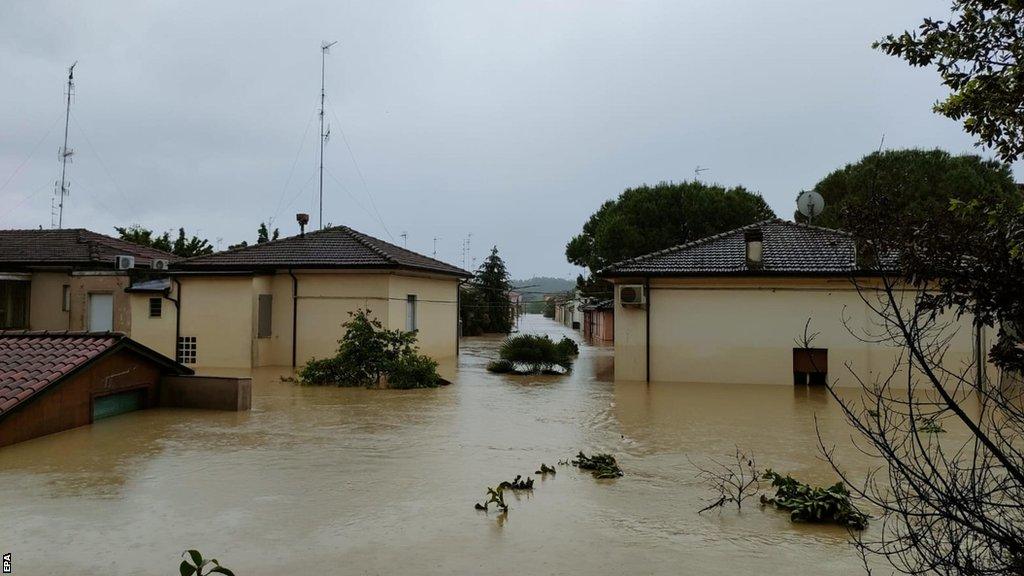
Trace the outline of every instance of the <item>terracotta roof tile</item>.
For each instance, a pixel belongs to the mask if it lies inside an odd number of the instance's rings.
[[[0,416],[37,394],[82,365],[111,348],[125,337],[119,333],[29,332],[0,332]]]
[[[469,278],[469,273],[457,267],[397,246],[343,226],[339,226],[305,234],[179,261],[171,268],[188,271],[243,270],[296,267],[331,268],[405,268]]]
[[[164,259],[172,261],[178,259],[175,255],[152,248],[139,245],[84,229],[31,230],[0,230],[0,264],[29,266],[30,265],[101,265],[105,267],[112,265],[117,255],[130,255],[135,257],[137,267],[149,267],[153,259]]]

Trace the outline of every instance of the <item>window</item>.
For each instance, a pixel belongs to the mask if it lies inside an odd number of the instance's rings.
[[[183,364],[195,364],[197,360],[197,348],[196,337],[191,336],[189,337],[179,337],[177,349],[177,361]]]
[[[23,329],[28,328],[29,312],[29,300],[30,282],[17,280],[0,280],[0,329]]]
[[[407,295],[406,308],[406,330],[410,332],[418,330],[417,325],[416,309],[417,299],[416,295]]]
[[[258,299],[257,332],[257,338],[270,338],[272,330],[272,295],[268,294],[259,294]]]
[[[62,297],[61,310],[65,312],[70,311],[71,307],[71,287],[68,285],[63,285],[62,290]]]
[[[162,306],[163,298],[149,298],[149,318],[158,318],[162,316]]]

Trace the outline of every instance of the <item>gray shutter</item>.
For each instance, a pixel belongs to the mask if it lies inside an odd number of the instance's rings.
[[[269,338],[271,335],[272,323],[271,325],[272,305],[272,295],[268,294],[262,294],[258,296],[258,317],[257,338]]]

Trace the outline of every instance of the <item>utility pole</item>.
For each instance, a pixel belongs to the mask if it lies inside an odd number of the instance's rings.
[[[325,134],[324,128],[325,112],[325,58],[331,46],[335,45],[338,41],[328,42],[324,41],[321,46],[322,58],[321,81],[321,98],[319,114],[320,128],[319,189],[319,228],[323,230],[323,159],[324,145],[329,133]]]
[[[67,148],[69,127],[70,105],[74,86],[73,81],[73,72],[77,61],[68,68],[66,111],[64,138],[63,145],[59,154],[62,162],[61,177],[58,193],[58,229],[62,228],[62,221],[64,204],[64,200],[68,193],[68,184],[66,180],[66,166],[69,158],[74,154],[73,150]]]

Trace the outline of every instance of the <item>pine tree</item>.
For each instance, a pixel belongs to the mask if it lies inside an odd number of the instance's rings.
[[[483,331],[493,333],[510,333],[513,323],[513,311],[509,296],[512,285],[505,263],[499,255],[496,245],[479,268],[476,275],[473,288],[479,292],[479,298],[476,299],[480,307],[481,325]]]

